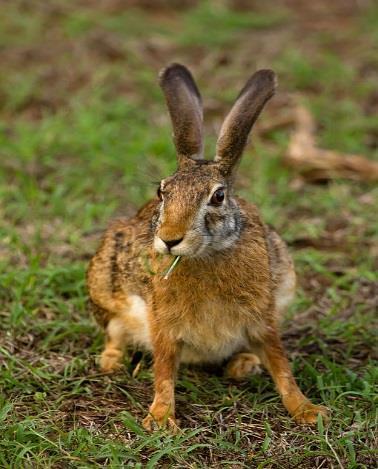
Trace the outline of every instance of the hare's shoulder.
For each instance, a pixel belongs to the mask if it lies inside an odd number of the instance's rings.
[[[241,214],[243,228],[242,232],[242,236],[244,239],[259,240],[265,238],[265,225],[263,221],[258,208],[253,203],[249,202],[242,198],[236,196],[236,200]]]
[[[255,205],[244,200],[245,199],[237,198],[244,220],[244,237],[255,242],[263,240],[269,260],[270,267],[273,277],[279,276],[282,269],[287,269],[292,267],[293,263],[285,241],[282,238],[272,226],[266,224],[261,217],[258,209]]]
[[[277,311],[280,314],[284,313],[294,296],[296,284],[296,276],[293,261],[285,241],[281,237],[272,227],[264,223],[256,206],[242,199],[238,199],[238,203],[245,220],[245,227],[242,241],[239,248],[242,255],[238,258],[248,259],[250,266],[258,267],[261,272],[265,271],[262,264],[264,258],[268,263],[269,276],[273,286],[273,294],[275,299]]]

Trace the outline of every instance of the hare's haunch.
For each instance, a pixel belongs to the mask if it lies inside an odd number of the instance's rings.
[[[174,384],[179,362],[204,363],[218,363],[230,358],[227,375],[238,380],[262,364],[269,371],[289,413],[300,423],[315,423],[319,414],[327,416],[326,408],[312,404],[300,391],[293,376],[279,336],[278,325],[280,317],[294,296],[295,286],[295,270],[285,244],[277,233],[263,223],[256,207],[235,196],[233,192],[234,174],[252,127],[265,104],[275,93],[275,74],[269,70],[259,70],[248,80],[222,125],[214,159],[203,159],[203,120],[200,94],[191,74],[183,65],[173,64],[161,72],[160,84],[164,92],[172,122],[178,161],[178,171],[161,181],[156,197],[139,210],[134,218],[117,220],[110,225],[88,269],[88,286],[91,304],[96,319],[106,330],[106,345],[101,357],[101,369],[110,372],[120,367],[126,344],[151,350],[154,359],[155,397],[143,425],[148,429],[168,424],[175,429]],[[166,274],[176,257],[180,261]]]

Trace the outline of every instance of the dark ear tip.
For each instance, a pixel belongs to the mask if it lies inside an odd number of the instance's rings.
[[[187,76],[191,76],[190,72],[189,71],[184,65],[177,63],[172,63],[160,70],[158,77],[159,77],[159,83],[161,84],[166,81],[174,77],[179,76],[183,77]]]
[[[278,84],[277,77],[274,71],[270,69],[261,69],[256,72],[251,78],[252,80],[256,82],[261,86],[268,87],[272,88],[273,92],[275,90]]]
[[[238,95],[238,99],[242,96],[247,93],[258,93],[264,96],[271,97],[274,95],[277,84],[276,74],[272,70],[268,69],[261,69],[254,73],[248,80],[243,88]]]

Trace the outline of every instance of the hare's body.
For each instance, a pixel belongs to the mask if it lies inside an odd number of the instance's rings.
[[[291,260],[284,243],[277,234],[261,222],[256,207],[237,198],[243,224],[238,244],[211,257],[202,259],[182,259],[167,281],[163,277],[173,258],[162,258],[154,253],[151,220],[158,207],[157,199],[150,202],[131,220],[118,220],[111,225],[98,252],[92,262],[88,272],[88,282],[94,310],[98,322],[106,328],[110,341],[112,335],[122,334],[122,346],[133,345],[152,351],[149,315],[155,314],[168,333],[182,344],[180,363],[203,363],[220,362],[239,352],[251,351],[249,343],[254,338],[258,343],[265,329],[267,321],[274,322],[279,318],[293,298],[295,287],[295,274]],[[150,306],[155,299],[160,305],[156,312]],[[105,357],[105,361],[109,364],[113,361]],[[272,307],[273,303],[280,307]]]
[[[325,415],[324,408],[315,406],[301,393],[294,380],[278,334],[279,318],[293,297],[295,285],[295,275],[291,259],[281,238],[262,222],[255,206],[233,195],[234,170],[240,158],[252,126],[261,110],[274,91],[274,73],[268,70],[259,71],[248,81],[222,126],[214,160],[204,160],[202,156],[202,112],[200,95],[191,75],[184,67],[176,64],[166,69],[160,78],[173,124],[179,166],[176,173],[161,181],[156,198],[147,203],[132,219],[115,221],[109,228],[97,253],[92,260],[88,272],[88,286],[94,314],[106,331],[106,346],[101,358],[101,367],[105,372],[119,368],[125,346],[130,345],[150,350],[154,356],[155,379],[155,397],[144,425],[149,429],[154,422],[161,426],[168,421],[174,426],[174,382],[178,363],[219,363],[230,358],[227,373],[234,378],[241,378],[261,363],[269,370],[289,412],[300,422],[314,423],[319,413]],[[177,255],[181,259],[167,277],[166,272]]]

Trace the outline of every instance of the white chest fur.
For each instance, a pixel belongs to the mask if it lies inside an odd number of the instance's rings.
[[[175,326],[172,331],[175,340],[183,344],[181,356],[181,362],[188,363],[213,363],[220,362],[237,352],[248,350],[248,340],[246,332],[247,324],[241,319],[249,314],[236,306],[212,300],[194,305],[188,314],[181,315],[177,310],[177,314],[181,316],[175,318]],[[148,320],[147,306],[143,298],[137,295],[130,295],[128,305],[122,316],[112,320],[110,324],[111,329],[122,328],[131,343],[149,350],[152,349]],[[255,329],[258,336],[259,329],[257,324]]]
[[[151,349],[151,343],[149,330],[148,326],[147,307],[146,303],[142,297],[138,295],[133,294],[128,296],[128,300],[123,312],[109,321],[108,331],[111,337],[125,337],[127,342],[149,349]]]

